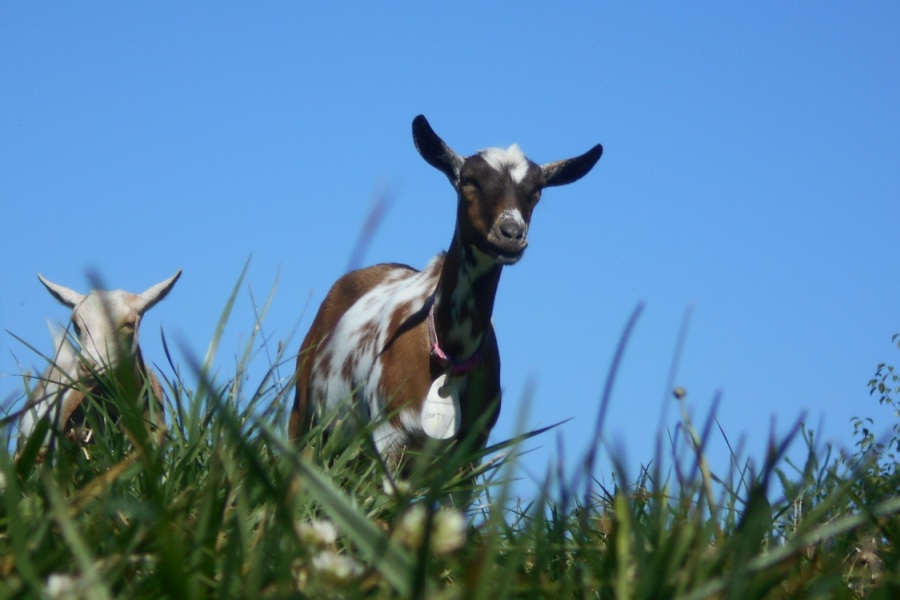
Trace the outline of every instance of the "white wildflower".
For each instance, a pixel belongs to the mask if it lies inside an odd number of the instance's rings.
[[[82,597],[82,583],[78,578],[68,574],[51,574],[47,579],[45,588],[46,596],[53,599],[76,599]]]
[[[427,518],[427,507],[423,504],[419,503],[414,505],[407,510],[401,518],[397,530],[400,541],[407,546],[413,549],[417,549],[421,547],[425,536],[425,529]]]
[[[430,544],[433,551],[437,554],[447,554],[459,549],[466,543],[466,521],[462,513],[454,509],[441,509],[434,515]]]
[[[440,509],[432,517],[429,547],[437,554],[446,554],[461,548],[466,542],[466,522],[463,514],[454,509]],[[397,532],[400,541],[407,546],[414,549],[420,548],[424,542],[426,527],[428,519],[428,508],[422,503],[414,505],[402,516],[398,525]]]
[[[300,523],[296,526],[298,536],[302,542],[317,547],[322,547],[330,545],[336,542],[337,538],[337,531],[334,525],[329,521],[321,520],[311,521],[312,522]]]
[[[408,495],[410,491],[410,482],[397,479],[392,480],[388,477],[384,477],[383,482],[383,489],[385,494],[392,497],[399,496]]]
[[[330,550],[326,550],[316,554],[312,559],[311,564],[313,570],[319,575],[330,581],[339,582],[358,577],[363,573],[363,566],[350,557],[342,555]]]

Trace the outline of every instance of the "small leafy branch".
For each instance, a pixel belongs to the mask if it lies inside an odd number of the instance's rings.
[[[898,470],[898,457],[900,457],[900,376],[894,366],[881,362],[877,367],[874,377],[868,383],[870,396],[877,396],[880,405],[889,407],[892,411],[893,419],[886,433],[880,433],[874,429],[874,420],[869,417],[864,418],[856,417],[851,418],[857,451],[850,462],[854,465],[865,464],[869,475],[868,482],[876,487],[868,492],[875,492],[878,496],[895,495],[900,485],[900,470]],[[900,350],[900,334],[894,334],[892,341]]]

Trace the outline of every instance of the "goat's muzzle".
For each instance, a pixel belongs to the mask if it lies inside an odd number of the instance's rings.
[[[494,224],[488,235],[488,241],[495,259],[501,264],[513,264],[521,258],[528,244],[527,237],[528,225],[516,214],[503,214]]]

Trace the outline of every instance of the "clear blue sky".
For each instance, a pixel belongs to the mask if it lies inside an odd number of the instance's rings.
[[[0,378],[0,402],[15,398],[22,388],[19,372],[41,361],[6,330],[49,352],[45,321],[68,316],[39,283],[35,273],[83,291],[88,269],[96,269],[110,287],[139,291],[183,268],[184,274],[169,297],[146,315],[141,332],[147,358],[163,363],[159,329],[202,356],[242,266],[252,254],[249,276],[219,352],[220,377],[227,377],[254,324],[248,287],[261,303],[277,277],[279,286],[264,331],[297,347],[332,281],[343,273],[373,197],[387,190],[392,204],[363,261],[422,265],[451,241],[455,197],[445,178],[417,156],[409,124],[421,112],[459,154],[516,142],[538,163],[580,154],[599,141],[606,150],[594,172],[574,185],[548,190],[533,217],[530,247],[521,263],[504,270],[494,316],[503,361],[504,409],[491,441],[513,435],[527,385],[534,383],[529,428],[573,417],[561,430],[569,464],[588,447],[604,379],[621,331],[637,303],[646,303],[617,379],[604,433],[626,451],[633,467],[652,458],[664,404],[669,425],[678,413],[666,387],[679,329],[687,309],[693,312],[676,380],[700,420],[721,390],[718,418],[733,444],[746,435],[748,454],[760,459],[773,416],[782,431],[804,411],[825,440],[848,445],[853,414],[891,418],[867,394],[866,383],[879,361],[900,362],[890,336],[900,330],[900,170],[900,5],[892,2],[620,5],[580,2],[535,6],[511,2],[399,3],[152,3],[0,3]],[[555,436],[543,436],[525,463],[538,476],[557,453]],[[726,448],[717,434],[710,450],[721,461]]]

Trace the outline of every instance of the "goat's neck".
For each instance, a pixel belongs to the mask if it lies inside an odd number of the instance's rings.
[[[445,259],[435,296],[434,317],[436,334],[443,351],[455,361],[464,361],[479,351],[490,329],[493,306],[502,268],[489,257],[473,247],[461,244],[458,233],[454,237]]]

